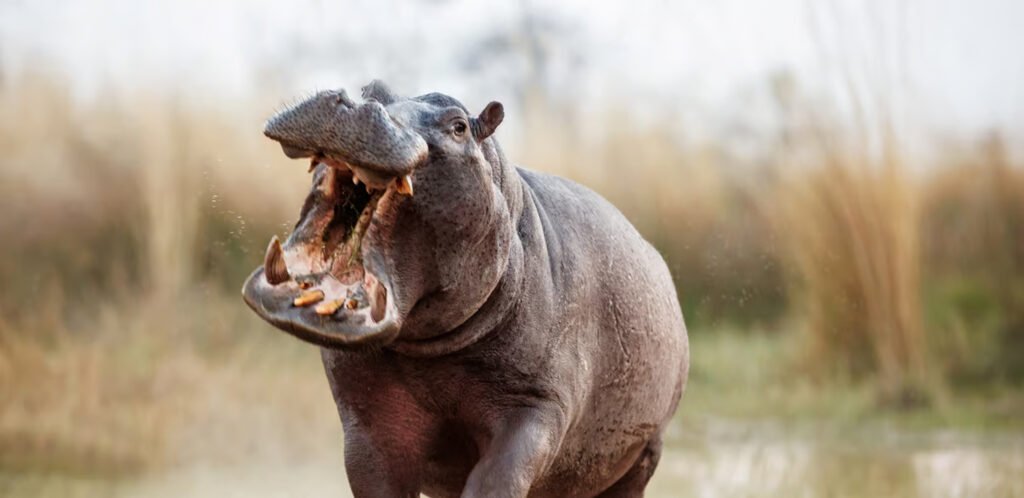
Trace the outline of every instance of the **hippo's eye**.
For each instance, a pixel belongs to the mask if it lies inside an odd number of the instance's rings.
[[[453,131],[456,136],[463,136],[468,128],[466,123],[462,121],[457,121],[453,126]]]

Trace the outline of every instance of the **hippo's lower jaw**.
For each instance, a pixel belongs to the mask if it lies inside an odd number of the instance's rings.
[[[398,334],[400,325],[394,306],[387,298],[388,293],[382,283],[376,282],[375,302],[370,306],[348,305],[347,303],[358,303],[357,299],[341,300],[337,298],[324,300],[327,295],[322,289],[340,284],[328,274],[318,288],[303,290],[293,281],[276,285],[267,282],[264,268],[259,268],[251,274],[243,286],[243,297],[248,306],[263,318],[275,326],[301,339],[321,346],[336,348],[385,344],[392,341]],[[321,292],[318,302],[296,301],[303,296],[316,296],[317,291]],[[379,320],[374,320],[373,311],[383,309]],[[355,292],[364,292],[363,288]]]
[[[315,170],[318,184],[293,232],[283,246],[275,236],[268,247],[263,267],[256,269],[245,282],[242,292],[245,302],[259,315],[273,325],[304,340],[325,347],[348,347],[386,344],[397,336],[401,322],[387,278],[380,278],[364,266],[363,237],[373,221],[378,205],[392,203],[399,194],[412,195],[411,179],[406,177],[390,181],[372,176],[343,162],[319,156],[313,158],[311,170]]]

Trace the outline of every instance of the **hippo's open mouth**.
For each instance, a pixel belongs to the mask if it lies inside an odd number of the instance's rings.
[[[389,287],[387,275],[376,274],[364,265],[367,248],[363,238],[373,223],[378,207],[393,202],[396,195],[412,195],[411,178],[407,175],[395,179],[378,175],[367,169],[355,167],[342,160],[317,153],[304,154],[312,157],[310,168],[314,173],[314,188],[303,206],[299,222],[283,246],[275,236],[268,246],[263,266],[254,271],[242,288],[245,302],[264,319],[299,338],[327,347],[338,347],[386,343],[396,336],[400,327],[400,320]]]

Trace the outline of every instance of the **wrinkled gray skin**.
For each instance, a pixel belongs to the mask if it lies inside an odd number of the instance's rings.
[[[288,254],[347,230],[344,226],[322,228],[315,218],[332,207],[321,192],[332,167],[343,180],[335,188],[352,188],[351,173],[386,187],[361,244],[365,270],[384,286],[386,315],[377,321],[358,310],[324,318],[290,304],[304,275],[298,257],[286,258],[289,280],[270,284],[262,268],[253,273],[243,291],[246,302],[264,318],[290,333],[323,346],[322,357],[345,431],[345,465],[355,497],[519,497],[641,496],[660,455],[662,434],[680,399],[688,372],[688,339],[669,271],[658,253],[612,205],[590,190],[562,178],[516,168],[506,160],[491,134],[504,118],[501,104],[491,103],[478,117],[469,116],[459,102],[440,93],[402,100],[377,81],[363,90],[367,103],[355,104],[341,92],[323,92],[269,120],[266,132],[292,157],[324,156],[333,159],[317,167],[303,218],[282,250]],[[391,179],[411,173],[415,195],[398,195]]]

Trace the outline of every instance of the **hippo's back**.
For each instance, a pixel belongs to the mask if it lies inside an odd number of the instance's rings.
[[[580,470],[571,460],[591,457],[595,454],[622,455],[623,459],[609,458],[591,475],[620,474],[647,442],[659,438],[675,409],[685,385],[688,367],[688,340],[672,277],[661,255],[643,238],[621,212],[595,192],[564,178],[523,170],[519,170],[540,210],[546,242],[551,257],[552,275],[566,319],[551,333],[578,336],[580,364],[576,374],[583,398],[576,415],[576,429],[567,435],[562,447],[566,473]],[[554,475],[559,474],[556,461]]]

